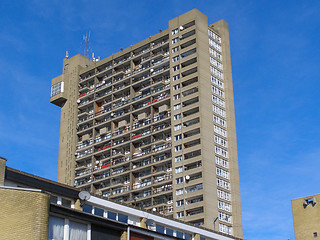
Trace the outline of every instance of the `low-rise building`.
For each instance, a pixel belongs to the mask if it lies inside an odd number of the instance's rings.
[[[103,197],[90,194],[73,187],[36,176],[7,167],[6,166],[6,159],[0,158],[0,204],[1,208],[0,229],[0,236],[4,239],[13,239],[88,240],[98,240],[102,239],[115,240],[149,240],[168,239],[207,240],[211,239],[222,240],[240,239],[231,236],[183,222],[172,218],[166,217],[156,212],[143,210],[137,207],[109,200]]]
[[[307,240],[316,239],[320,238],[320,208],[319,203],[316,202],[320,200],[320,193],[315,195],[309,196],[291,200],[294,225],[295,237],[296,240]]]

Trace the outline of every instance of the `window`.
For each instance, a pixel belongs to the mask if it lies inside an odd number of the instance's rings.
[[[218,208],[222,210],[224,210],[228,212],[231,212],[231,204],[224,202],[219,200],[218,203]]]
[[[108,212],[108,218],[114,220],[116,220],[117,215],[118,214],[110,211],[108,211]]]
[[[72,221],[69,221],[69,240],[86,240],[87,238],[87,225],[85,224],[80,223]]]
[[[68,219],[61,218],[52,216],[49,216],[49,225],[48,238],[49,240],[60,239],[64,239],[64,233],[68,234],[69,238],[69,240],[86,240],[87,238],[87,225],[82,223],[75,222]]]
[[[177,65],[173,67],[173,71],[176,71],[180,69],[180,67],[181,66]]]
[[[175,146],[175,152],[181,151],[182,149],[182,145],[177,145],[179,146]]]
[[[172,44],[179,42],[179,38],[178,37],[173,39],[172,40]]]
[[[71,208],[71,201],[67,199],[62,198],[62,206],[66,207]]]
[[[64,82],[63,81],[56,84],[52,85],[51,90],[51,97],[52,97],[61,93],[64,92]]]
[[[172,49],[172,53],[174,53],[178,51],[179,51],[179,47],[175,47],[173,48]]]
[[[156,232],[163,233],[164,233],[164,228],[165,230],[164,226],[158,225],[156,223]]]
[[[84,204],[83,205],[83,212],[89,213],[92,214],[92,206]]]
[[[58,199],[57,196],[52,196],[51,194],[50,199],[50,203],[57,204]]]
[[[176,56],[172,58],[172,62],[175,62],[179,60],[179,56]]]
[[[175,157],[175,162],[179,162],[182,161],[182,156],[179,156]]]
[[[216,104],[224,108],[225,108],[225,102],[221,99],[217,97],[214,95],[212,95],[212,101]]]
[[[213,106],[213,112],[221,116],[222,117],[226,117],[226,112],[222,109],[214,105]]]
[[[175,141],[178,141],[182,139],[182,135],[180,134],[175,136]]]
[[[185,240],[191,240],[192,238],[193,237],[189,234],[185,233]]]
[[[214,135],[214,139],[215,143],[227,148],[228,145],[227,140],[224,139],[218,136]]]
[[[228,161],[221,158],[217,156],[215,157],[216,163],[216,164],[226,168],[229,168],[229,164]]]
[[[218,124],[224,127],[228,126],[227,125],[225,120],[215,115],[213,115],[213,121]]]
[[[64,235],[64,226],[65,220],[62,218],[55,217],[51,216],[49,216],[49,228],[48,239],[52,240],[57,239],[63,239]]]
[[[180,201],[176,201],[176,206],[179,207],[180,207],[184,205],[184,200],[178,200]]]
[[[177,218],[183,218],[184,216],[184,212],[183,211],[181,212],[177,212]]]
[[[209,40],[209,45],[212,46],[212,47],[220,52],[221,52],[222,48],[221,50],[221,45],[210,39]]]
[[[221,43],[221,37],[219,36],[209,29],[208,28],[208,33],[209,37],[213,39],[219,43]]]
[[[219,231],[227,234],[232,235],[233,234],[232,231],[232,227],[219,223]]]
[[[180,84],[177,84],[173,86],[173,89],[176,90],[180,89]]]
[[[176,184],[184,183],[183,182],[183,177],[178,177],[180,178],[176,178]]]
[[[212,86],[212,92],[217,95],[221,97],[222,98],[224,98],[224,92],[218,88],[214,86]]]
[[[223,70],[223,66],[220,62],[215,59],[211,57],[210,58],[210,63],[216,67],[221,70]]]
[[[177,28],[173,30],[172,31],[172,35],[179,33],[178,32],[178,28]]]
[[[227,131],[215,125],[214,126],[214,132],[224,137],[227,137]]]
[[[221,61],[222,61],[222,55],[216,51],[212,48],[210,46],[209,51],[210,55],[211,55]]]
[[[230,190],[230,183],[223,180],[219,178],[217,178],[217,186],[221,187],[227,190]]]
[[[317,232],[314,232],[313,234],[314,238],[317,238]]]
[[[174,110],[179,110],[181,108],[181,104],[178,104],[174,105],[173,111]]]
[[[173,81],[179,80],[180,78],[180,74],[173,76]]]
[[[232,223],[232,216],[228,214],[221,212],[219,212],[219,220],[229,223]]]
[[[173,230],[169,228],[166,228],[166,234],[170,236],[173,236]]]
[[[174,116],[174,120],[178,120],[181,119],[181,114],[180,113],[175,115]]]
[[[179,173],[183,172],[183,167],[181,166],[176,168],[175,169],[175,173]]]
[[[183,233],[178,231],[176,231],[176,234],[177,238],[181,238],[182,240],[183,236]]]
[[[223,73],[217,69],[211,66],[210,65],[210,70],[212,74],[222,79],[223,81]]]
[[[223,149],[224,148],[217,147],[216,145],[215,149],[215,153],[226,158],[228,158],[228,151]]]
[[[181,124],[176,125],[174,127],[174,131],[180,130],[181,128]]]
[[[95,207],[94,210],[94,215],[100,216],[103,217],[104,211],[105,210]]]
[[[128,221],[128,216],[120,214],[119,212],[118,214],[118,221],[120,222],[127,223]]]
[[[231,194],[228,193],[219,189],[217,189],[217,194],[219,198],[229,201],[231,201]]]
[[[183,193],[183,188],[176,190],[176,195],[179,196],[177,195],[182,195]]]
[[[173,99],[176,100],[180,99],[180,94],[177,94],[173,96]]]
[[[224,89],[224,83],[222,81],[215,77],[211,76],[211,83],[223,89]]]

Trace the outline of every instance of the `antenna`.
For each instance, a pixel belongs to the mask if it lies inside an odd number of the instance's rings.
[[[83,35],[84,47],[84,56],[87,57],[88,57],[88,55],[90,48],[90,30],[88,33],[85,34],[87,35]]]
[[[80,199],[85,201],[90,199],[91,196],[89,192],[85,191],[81,191],[78,195]]]
[[[99,57],[95,57],[94,52],[92,51],[90,39],[91,35],[91,31],[89,31],[84,35],[83,36],[83,41],[81,45],[82,45],[83,49],[83,55],[88,58],[89,58],[90,52],[91,54],[91,59],[93,62],[97,62],[100,61],[100,55]]]

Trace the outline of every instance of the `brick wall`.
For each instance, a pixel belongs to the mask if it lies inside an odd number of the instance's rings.
[[[48,238],[48,224],[49,202],[49,195],[38,192],[27,191],[12,189],[0,188],[0,210],[1,214],[0,223],[0,233],[1,239],[10,239],[47,240]]]

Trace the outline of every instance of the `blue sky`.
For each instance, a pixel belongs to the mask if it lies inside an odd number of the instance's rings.
[[[319,86],[320,1],[230,1],[193,1],[187,0],[153,1],[16,1],[2,0],[0,4],[0,53],[1,92],[0,109],[0,155],[8,159],[7,165],[14,168],[51,179],[56,180],[60,113],[60,108],[49,103],[51,79],[62,73],[62,60],[67,49],[70,56],[81,53],[82,34],[91,29],[91,46],[97,56],[105,57],[157,33],[161,29],[166,29],[169,20],[196,7],[208,16],[209,24],[224,18],[229,24],[234,87],[240,176],[244,237],[251,240],[294,239],[293,225],[290,200],[299,197],[319,193],[320,119],[319,109],[320,101]]]

